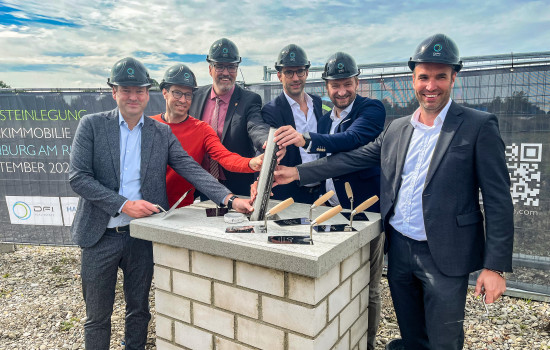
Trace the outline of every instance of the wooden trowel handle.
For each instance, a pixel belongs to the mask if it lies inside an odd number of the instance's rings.
[[[349,182],[345,182],[345,191],[348,198],[349,199],[351,200],[353,197],[353,193],[350,185]]]
[[[365,201],[357,206],[354,212],[358,213],[363,211],[365,210],[374,204],[379,200],[378,196],[375,195]]]
[[[337,206],[332,208],[324,213],[320,215],[313,221],[312,225],[317,224],[319,224],[331,218],[342,211],[342,209],[341,205],[339,205]]]
[[[271,209],[269,211],[267,216],[269,216],[274,215],[283,210],[289,206],[294,203],[294,201],[292,197],[291,197],[278,204]]]
[[[326,201],[334,195],[334,191],[332,190],[330,190],[314,202],[312,206],[314,208],[319,206],[326,202]]]

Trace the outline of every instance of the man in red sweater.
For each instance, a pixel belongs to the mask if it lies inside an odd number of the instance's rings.
[[[186,152],[200,164],[206,153],[227,170],[234,172],[251,173],[260,170],[263,158],[263,154],[254,158],[246,158],[227,150],[222,144],[216,133],[210,125],[193,117],[188,114],[193,98],[193,92],[197,87],[194,73],[186,65],[180,64],[168,68],[160,85],[166,104],[166,112],[150,117],[160,122],[168,124]],[[191,184],[169,167],[166,174],[168,201],[171,207],[186,191],[191,190],[187,197],[180,203],[179,207],[190,205],[193,201],[194,188]]]

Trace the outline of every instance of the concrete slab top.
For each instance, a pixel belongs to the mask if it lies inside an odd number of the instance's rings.
[[[309,225],[293,226],[280,226],[269,219],[267,225],[267,233],[225,233],[226,227],[231,226],[263,225],[263,221],[248,221],[237,224],[226,224],[223,217],[207,217],[204,209],[216,207],[212,201],[196,203],[180,209],[165,220],[160,213],[146,218],[132,220],[131,225],[131,236],[150,241],[188,249],[275,269],[315,278],[319,277],[380,234],[381,230],[380,214],[365,212],[370,221],[353,221],[353,227],[358,231],[346,232],[313,232],[313,245],[287,244],[275,244],[268,242],[267,237],[273,235],[309,235]],[[295,203],[277,215],[282,219],[308,217],[310,205]],[[343,215],[339,214],[321,224],[345,224],[349,223]],[[329,207],[320,207],[313,210],[313,219],[331,208]],[[269,209],[280,202],[270,200]]]

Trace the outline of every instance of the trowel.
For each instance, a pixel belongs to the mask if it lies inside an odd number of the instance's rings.
[[[274,221],[277,224],[281,226],[307,225],[310,225],[312,217],[312,213],[313,209],[322,205],[330,198],[334,195],[334,191],[330,190],[322,196],[315,201],[311,206],[309,210],[309,217],[307,218],[304,217],[300,218],[283,219]]]
[[[294,201],[293,198],[289,198],[284,201],[278,204],[269,210],[266,214],[264,220],[264,225],[257,225],[235,226],[231,226],[226,228],[226,233],[267,233],[267,221],[268,217],[276,214],[280,212],[288,207],[295,202]]]
[[[174,205],[167,211],[166,211],[159,205],[156,207],[160,209],[164,212],[162,218],[163,220],[169,217],[174,214],[175,210],[179,204],[180,204],[190,191],[189,189],[188,191],[186,191]]]
[[[338,206],[332,208],[324,213],[320,215],[314,220],[310,223],[310,232],[309,236],[301,235],[303,236],[284,235],[286,236],[268,236],[268,242],[278,244],[308,244],[313,245],[313,230],[315,226],[331,218],[337,214],[341,212],[342,208],[339,204]]]
[[[314,229],[319,232],[344,232],[357,231],[352,225],[355,214],[361,213],[368,208],[378,201],[378,196],[373,196],[362,203],[350,213],[350,224],[321,225],[314,227]]]
[[[345,188],[346,194],[350,203],[350,212],[344,212],[340,213],[349,220],[350,220],[351,213],[353,212],[354,206],[353,208],[354,200],[353,192],[349,183],[350,182],[345,182],[344,186]],[[363,213],[358,213],[355,217],[356,222],[357,221],[368,221],[368,220],[367,216]]]

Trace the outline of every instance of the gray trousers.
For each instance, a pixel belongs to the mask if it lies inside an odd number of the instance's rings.
[[[369,350],[374,350],[376,335],[380,321],[381,315],[381,290],[380,283],[383,271],[384,243],[384,231],[379,236],[370,242],[370,273],[369,294],[368,317],[367,348]]]
[[[111,324],[118,268],[122,269],[124,276],[124,282],[123,287],[126,304],[125,335],[126,350],[144,349],[146,344],[148,324],[151,317],[149,310],[149,294],[153,273],[153,258],[151,242],[138,239],[131,237],[129,233],[106,232],[94,246],[82,249],[82,257],[81,270],[83,294],[86,306],[87,320],[84,325],[85,337],[85,347],[89,350],[108,350],[110,346]]]

